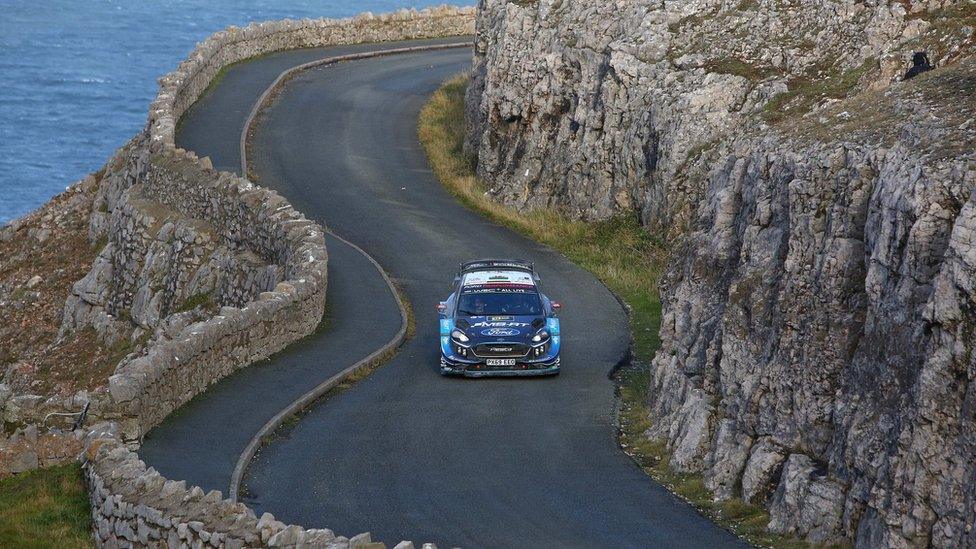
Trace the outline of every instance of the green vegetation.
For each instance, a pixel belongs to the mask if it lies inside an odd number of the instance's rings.
[[[757,9],[759,6],[759,0],[741,0],[739,4],[734,8],[738,11],[749,11]]]
[[[103,235],[96,241],[92,247],[92,250],[96,256],[102,252],[108,243],[108,239],[107,235]]]
[[[76,463],[37,470],[0,480],[0,547],[45,548],[76,548],[93,546],[90,531],[90,519],[87,495],[80,468]]]
[[[650,381],[650,371],[646,368],[636,368],[623,371],[619,377],[621,402],[619,441],[622,447],[646,473],[677,495],[693,505],[708,517],[758,546],[788,549],[798,549],[810,546],[804,541],[771,533],[765,530],[770,517],[764,508],[737,499],[718,502],[713,501],[711,493],[705,486],[701,474],[677,473],[670,468],[669,455],[664,441],[648,439],[645,434],[652,426],[644,400]]]
[[[210,309],[215,306],[212,293],[208,292],[201,292],[188,297],[184,302],[177,307],[174,313],[180,313],[190,311],[198,307],[203,306],[204,309]]]
[[[660,345],[658,335],[661,318],[661,307],[657,285],[666,258],[667,244],[647,231],[632,217],[622,216],[605,222],[587,223],[570,220],[551,210],[538,210],[523,214],[489,199],[474,173],[474,161],[463,153],[464,122],[463,117],[463,99],[468,79],[462,75],[450,79],[432,97],[421,112],[418,131],[434,172],[448,189],[466,205],[494,220],[558,250],[580,265],[592,272],[628,304],[631,310],[631,322],[634,339],[635,365],[617,372],[621,402],[619,441],[622,447],[644,471],[717,522],[758,545],[787,548],[807,547],[804,542],[771,534],[766,531],[769,517],[763,508],[740,501],[714,502],[700,475],[675,473],[670,469],[668,453],[664,441],[649,440],[645,435],[651,425],[644,400],[650,380],[649,361]]]
[[[658,299],[657,282],[666,257],[666,246],[662,239],[646,231],[634,216],[622,216],[602,222],[590,223],[569,220],[554,210],[537,210],[524,215],[485,196],[485,190],[474,174],[473,159],[465,156],[462,149],[464,131],[463,98],[467,83],[467,76],[459,76],[450,80],[434,94],[420,114],[419,135],[434,171],[440,180],[463,204],[504,225],[557,249],[578,264],[591,271],[630,306],[635,340],[635,353],[641,360],[648,361],[659,345],[658,334],[661,307]]]
[[[874,59],[868,59],[859,67],[845,71],[832,71],[823,76],[805,76],[792,79],[788,84],[788,91],[775,96],[766,105],[762,116],[770,123],[774,123],[797,118],[811,111],[815,106],[828,99],[842,99],[848,97],[865,75],[870,71],[877,68],[878,62]]]

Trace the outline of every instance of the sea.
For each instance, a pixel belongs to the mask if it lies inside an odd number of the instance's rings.
[[[250,22],[284,18],[346,17],[367,11],[375,13],[445,4],[471,5],[474,1],[416,0],[160,0],[0,0],[0,226],[31,211],[76,181],[101,167],[114,151],[145,125],[148,104],[156,94],[157,78],[173,69],[205,36],[231,25],[243,26]]]

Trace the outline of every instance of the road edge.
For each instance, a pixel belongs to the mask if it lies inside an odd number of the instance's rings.
[[[407,336],[409,321],[407,308],[400,293],[389,276],[379,263],[359,246],[334,233],[326,226],[324,231],[362,254],[378,271],[395,299],[401,318],[401,327],[391,340],[371,354],[324,381],[284,408],[256,432],[238,458],[230,480],[228,496],[232,502],[238,502],[242,482],[248,466],[257,452],[263,439],[274,432],[282,423],[306,409],[321,397],[348,378],[359,372],[369,369],[404,342]],[[328,57],[295,66],[283,71],[262,94],[254,104],[243,126],[240,139],[241,175],[247,178],[248,171],[247,142],[255,121],[272,96],[285,82],[298,73],[315,67],[347,61],[405,53],[464,47],[471,47],[471,42],[452,43],[391,49]]]
[[[400,293],[389,276],[376,260],[355,244],[328,230],[327,233],[359,252],[377,269],[393,296],[401,315],[401,326],[397,333],[385,344],[364,358],[329,378],[301,396],[279,412],[255,433],[237,460],[232,474],[227,497],[233,502],[238,502],[241,485],[248,466],[260,447],[263,439],[273,433],[288,419],[300,413],[312,405],[321,397],[344,381],[358,372],[366,370],[380,362],[392,351],[400,346],[406,340],[409,323],[408,312]]]
[[[241,177],[248,177],[248,163],[247,150],[250,131],[256,118],[267,105],[272,96],[286,81],[300,72],[317,67],[347,61],[371,58],[406,53],[437,50],[473,46],[472,41],[441,44],[385,49],[323,58],[295,66],[285,70],[268,86],[252,107],[242,129],[239,146]]]

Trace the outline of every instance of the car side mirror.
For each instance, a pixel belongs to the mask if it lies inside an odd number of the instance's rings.
[[[561,310],[562,306],[559,302],[553,302],[555,301],[551,302],[552,309],[555,311],[557,311]]]
[[[442,302],[441,302],[437,304],[436,308],[438,313],[443,315],[446,311],[447,307],[446,303]]]

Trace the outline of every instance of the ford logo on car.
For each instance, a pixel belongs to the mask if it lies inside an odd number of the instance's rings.
[[[484,330],[480,333],[486,336],[495,337],[514,336],[519,334],[521,332],[519,330],[500,328],[493,328]]]

